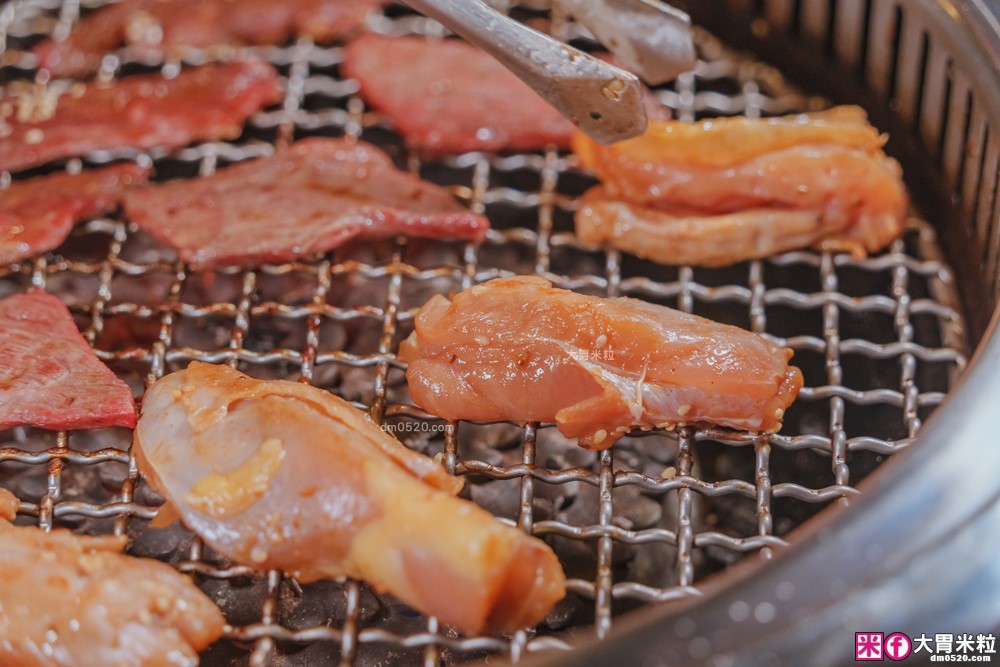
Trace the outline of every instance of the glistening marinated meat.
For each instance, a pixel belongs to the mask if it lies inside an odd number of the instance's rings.
[[[191,181],[176,181],[135,191],[125,197],[126,214],[156,239],[174,247],[185,261],[203,265],[219,265],[287,261],[337,247],[353,238],[383,238],[401,235],[422,237],[482,240],[489,226],[486,218],[466,210],[443,188],[396,169],[387,155],[373,145],[343,139],[306,139],[269,157],[252,160],[221,170],[212,176]]]
[[[328,41],[348,34],[360,26],[369,10],[380,5],[379,0],[189,0],[122,0],[83,17],[63,41],[48,39],[35,46],[38,67],[47,69],[58,76],[76,75],[98,69],[102,56],[126,45],[145,57],[182,57],[188,48],[205,49],[218,46],[276,44],[295,36],[305,36],[317,41]]]
[[[281,98],[274,68],[262,62],[233,62],[222,64],[211,64],[185,70],[169,80],[159,75],[134,76],[108,82],[77,83],[61,96],[50,96],[44,92],[22,89],[8,97],[9,104],[0,105],[0,170],[19,170],[58,159],[82,155],[90,151],[132,147],[141,149],[184,146],[192,142],[234,138],[239,135],[246,120],[253,112]]]
[[[510,631],[537,623],[564,594],[564,576],[555,554],[541,541],[505,524],[474,504],[454,497],[462,485],[428,458],[405,448],[361,411],[321,389],[290,381],[257,381],[227,367],[195,363],[160,380],[147,391],[135,441],[140,469],[181,515],[183,521],[217,551],[242,564],[289,571],[301,581],[347,576],[358,578],[465,632]]]
[[[6,190],[0,190],[0,263],[9,263],[56,248],[64,241],[77,221],[112,210],[118,206],[126,189],[145,182],[150,169],[133,164],[119,164],[103,168],[74,174],[61,173],[13,182]]]
[[[587,193],[576,215],[577,234],[586,244],[605,244],[666,264],[722,265],[801,247],[848,250],[860,256],[880,250],[903,232],[908,205],[899,165],[880,150],[885,140],[867,121],[863,111],[855,107],[839,107],[826,112],[760,120],[716,119],[695,123],[655,122],[642,137],[602,147],[579,133],[573,141],[581,166],[597,174],[603,184]]]
[[[97,358],[77,328],[69,312],[58,298],[44,293],[13,295],[0,302],[0,429],[21,425],[32,425],[48,429],[81,429],[117,426],[134,427],[136,419],[135,405],[129,387]]]
[[[85,537],[58,528],[49,533],[32,526],[18,527],[0,519],[0,603],[0,664],[21,667],[92,667],[97,665],[143,667],[194,667],[199,664],[198,652],[213,642],[222,634],[225,621],[219,609],[184,575],[156,560],[134,558],[117,553],[125,546],[125,537]],[[16,498],[0,488],[0,507],[8,520],[14,518],[8,510],[16,508]]]
[[[414,402],[429,413],[446,418],[485,421],[509,420],[555,422],[560,432],[588,448],[606,449],[632,428],[673,427],[688,424],[712,424],[755,432],[778,431],[785,411],[797,396],[803,381],[800,370],[787,364],[793,352],[745,330],[631,298],[604,299],[554,288],[544,278],[524,276],[491,281],[458,293],[451,299],[436,295],[416,314],[415,331],[400,347],[399,357],[408,364],[407,380]]]
[[[855,250],[856,246],[826,238],[829,231],[822,217],[811,211],[758,208],[708,216],[702,212],[675,208],[671,210],[635,203],[609,196],[605,188],[598,185],[583,195],[575,220],[577,237],[585,244],[610,246],[641,257],[669,264],[708,266],[724,266],[747,259],[763,258],[781,252],[813,246],[822,248]],[[892,231],[893,238],[899,233]]]
[[[536,150],[550,144],[565,148],[569,145],[575,127],[527,85],[485,52],[460,40],[432,41],[422,37],[387,37],[369,34],[352,41],[346,48],[342,67],[344,74],[360,81],[362,95],[371,106],[387,115],[408,144],[432,154],[460,153],[469,151]]]

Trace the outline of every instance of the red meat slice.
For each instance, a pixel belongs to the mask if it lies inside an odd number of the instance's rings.
[[[119,204],[126,188],[145,182],[150,169],[133,164],[118,164],[109,167],[73,174],[61,173],[14,182],[6,190],[0,191],[0,263],[8,263],[54,249],[63,242],[77,221],[112,210]]]
[[[307,36],[317,41],[327,41],[346,35],[360,26],[369,10],[381,4],[380,0],[208,0],[123,0],[84,17],[64,41],[46,40],[34,48],[39,68],[46,68],[58,76],[78,75],[98,69],[102,56],[122,46],[128,46],[149,57],[175,57],[183,54],[185,48],[203,49],[221,45],[236,46],[280,43],[293,36]]]
[[[33,96],[25,94],[10,96],[14,104],[6,109],[9,116],[0,121],[0,170],[17,170],[65,157],[77,156],[93,150],[105,150],[131,146],[139,149],[183,146],[192,142],[232,138],[238,136],[246,119],[257,110],[279,99],[280,93],[274,69],[262,62],[234,62],[208,65],[184,71],[169,80],[157,75],[134,76],[110,82],[80,84],[58,98],[54,109],[38,116],[37,111],[46,106]]]
[[[287,261],[334,248],[354,238],[382,238],[396,235],[481,240],[489,227],[487,219],[464,208],[443,188],[396,169],[387,155],[370,144],[342,139],[311,138],[299,142],[275,155],[250,161],[220,171],[211,177],[147,187],[129,193],[124,201],[127,215],[155,238],[176,248],[181,258],[194,264],[218,265]]]
[[[434,154],[505,150],[539,150],[549,144],[567,148],[575,127],[528,86],[485,52],[460,40],[430,41],[422,37],[391,38],[370,34],[352,41],[346,48],[343,73],[360,81],[362,95],[371,106],[387,115],[408,144]]]
[[[44,293],[13,295],[0,303],[0,429],[21,425],[32,425],[52,430],[98,428],[114,426],[135,427],[136,412],[130,388],[97,358],[77,328],[70,313],[59,299]]]

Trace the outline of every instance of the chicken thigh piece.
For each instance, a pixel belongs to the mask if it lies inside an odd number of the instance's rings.
[[[136,434],[137,460],[151,484],[169,500],[185,523],[217,551],[244,565],[285,570],[303,582],[343,576],[356,577],[465,632],[511,631],[537,623],[564,594],[565,577],[556,556],[545,543],[499,521],[473,503],[453,497],[463,485],[432,460],[401,445],[361,411],[322,389],[287,381],[259,381],[223,366],[194,362],[186,369],[161,378],[147,393]]]

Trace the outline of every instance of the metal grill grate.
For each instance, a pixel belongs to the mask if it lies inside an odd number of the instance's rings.
[[[414,241],[350,246],[310,261],[208,273],[192,270],[120,218],[94,220],[80,226],[57,253],[0,269],[0,296],[37,286],[64,298],[99,355],[140,393],[143,385],[194,360],[232,364],[254,376],[296,378],[337,392],[392,428],[410,447],[441,456],[450,471],[468,477],[470,497],[514,525],[550,540],[570,574],[569,597],[537,629],[508,637],[463,637],[352,580],[300,586],[277,572],[261,573],[225,562],[178,526],[159,532],[147,528],[159,499],[139,480],[125,430],[58,433],[19,428],[0,434],[0,481],[21,497],[21,512],[46,528],[60,524],[92,532],[128,533],[132,554],[161,558],[192,574],[228,615],[227,638],[207,652],[204,664],[441,664],[497,655],[516,661],[527,652],[567,646],[575,633],[607,634],[616,615],[639,605],[696,596],[704,578],[751,554],[766,557],[789,546],[785,535],[826,505],[849,502],[857,483],[882,460],[907,445],[964,365],[962,319],[931,227],[918,218],[886,253],[861,262],[844,255],[794,252],[725,269],[668,268],[579,245],[570,231],[576,197],[593,182],[565,154],[465,155],[427,164],[406,153],[384,120],[364,107],[354,82],[338,77],[341,49],[301,41],[284,47],[253,49],[282,71],[286,93],[283,104],[256,115],[238,141],[197,145],[170,153],[127,150],[97,153],[66,164],[70,171],[121,158],[155,165],[159,179],[210,174],[221,165],[269,153],[274,145],[311,135],[350,135],[385,146],[419,174],[447,186],[472,209],[489,214],[495,226],[483,246]],[[641,433],[598,455],[584,452],[546,425],[440,423],[411,405],[394,351],[425,299],[502,275],[539,272],[560,286],[596,294],[635,296],[749,328],[793,347],[807,382],[780,435],[757,438],[715,430]],[[701,32],[698,70],[655,92],[681,120],[742,113],[752,117],[821,107],[824,102],[791,89],[776,71],[728,50]],[[63,34],[80,13],[77,2],[15,1],[0,9],[0,62],[5,80],[33,78],[30,45],[42,34]],[[395,6],[369,22],[380,33],[442,35],[437,25]],[[516,5],[514,14],[585,47],[595,46],[560,13]],[[181,63],[139,63],[126,51],[105,59],[103,78],[160,68],[169,76]],[[734,621],[753,611],[733,608]]]

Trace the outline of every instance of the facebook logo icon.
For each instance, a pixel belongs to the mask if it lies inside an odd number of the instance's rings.
[[[899,632],[892,633],[887,636],[879,632],[857,632],[855,639],[855,661],[881,661],[887,658],[894,661],[903,660],[912,653],[912,642],[906,634]]]
[[[911,654],[912,643],[907,635],[899,632],[895,632],[887,636],[884,641],[884,654],[892,660],[897,661],[904,659]]]

